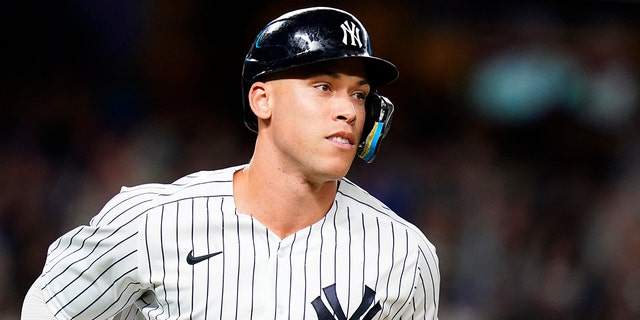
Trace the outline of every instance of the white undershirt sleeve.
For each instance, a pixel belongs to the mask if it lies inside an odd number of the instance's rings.
[[[21,315],[21,320],[54,320],[56,319],[48,308],[46,304],[41,290],[41,286],[39,283],[39,277],[32,285],[28,291],[25,297],[22,308]]]

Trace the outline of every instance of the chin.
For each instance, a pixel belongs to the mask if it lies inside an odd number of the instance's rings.
[[[355,155],[352,157],[346,157],[343,153],[338,156],[334,155],[325,157],[319,156],[314,159],[309,168],[315,168],[315,171],[319,174],[325,176],[325,179],[330,180],[337,180],[341,179],[346,176],[352,165]]]
[[[335,165],[328,168],[327,167],[326,173],[334,179],[337,180],[344,178],[347,174],[351,166],[351,162],[345,163],[346,162],[342,162],[340,163]]]

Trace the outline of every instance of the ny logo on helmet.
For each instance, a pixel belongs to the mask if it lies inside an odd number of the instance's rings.
[[[349,22],[350,21],[346,21],[341,24],[341,27],[343,31],[343,38],[342,42],[346,45],[350,45],[349,44],[347,40],[347,36],[349,35],[351,39],[351,43],[350,44],[355,46],[357,41],[357,47],[362,47],[362,43],[360,39],[360,30],[353,21],[350,25]]]

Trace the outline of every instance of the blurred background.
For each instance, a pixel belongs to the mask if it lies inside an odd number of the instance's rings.
[[[310,5],[333,5],[355,13],[371,33],[373,52],[394,62],[400,70],[400,80],[379,90],[397,105],[391,130],[373,164],[357,160],[348,177],[378,196],[401,215],[418,225],[437,247],[442,277],[440,319],[640,319],[640,72],[640,3],[636,1],[500,2],[481,4],[474,1],[285,1],[216,3],[212,1],[142,1],[106,0],[28,1],[0,1],[0,319],[18,319],[23,296],[41,270],[48,244],[70,228],[86,223],[121,186],[149,182],[169,182],[194,171],[247,163],[252,152],[254,135],[243,126],[240,81],[243,58],[257,32],[269,21],[288,10]]]

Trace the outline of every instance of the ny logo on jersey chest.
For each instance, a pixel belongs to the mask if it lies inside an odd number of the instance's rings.
[[[328,306],[322,301],[322,297],[320,295],[311,302],[315,310],[319,320],[368,320],[373,318],[381,309],[379,302],[374,305],[375,291],[365,285],[365,291],[361,303],[351,317],[347,318],[347,317],[338,299],[336,291],[336,285],[334,284],[323,289],[324,295],[329,305]]]

